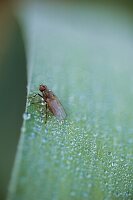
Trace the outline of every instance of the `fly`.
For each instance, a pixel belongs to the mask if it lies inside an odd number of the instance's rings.
[[[42,94],[38,94],[40,93],[36,94],[39,95],[42,99],[43,97],[43,99],[46,104],[46,122],[47,120],[47,109],[49,109],[49,110],[56,118],[60,120],[64,120],[66,117],[66,113],[62,105],[56,95],[50,90],[48,88],[46,85],[41,84],[39,87],[39,89]]]

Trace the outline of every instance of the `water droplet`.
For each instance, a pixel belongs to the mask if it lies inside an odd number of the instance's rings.
[[[114,162],[112,162],[111,165],[113,167],[117,166],[118,165]]]
[[[88,193],[87,192],[83,192],[83,196],[86,197],[88,197]]]
[[[99,136],[97,135],[99,134],[95,132],[93,135],[95,137]]]
[[[46,143],[46,138],[42,138],[42,143]]]
[[[109,150],[108,155],[112,155],[112,151],[111,153]]]
[[[48,131],[48,128],[45,128],[45,132],[47,135]]]
[[[30,139],[34,139],[35,137],[35,133],[33,131],[30,135]]]
[[[88,179],[91,178],[91,174],[88,174],[87,177]]]
[[[33,131],[40,132],[42,127],[39,125],[35,125],[36,126],[32,129],[35,130]]]
[[[75,192],[73,190],[70,194],[71,196],[75,196]]]
[[[76,169],[77,173],[80,169],[78,166]]]
[[[90,183],[88,183],[88,187],[91,188],[92,186],[92,184]]]
[[[23,119],[25,120],[29,120],[31,118],[31,114],[26,112],[23,114]]]
[[[116,128],[117,131],[120,132],[122,131],[122,127],[118,125]]]

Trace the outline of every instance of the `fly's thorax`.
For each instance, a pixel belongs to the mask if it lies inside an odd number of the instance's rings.
[[[42,92],[44,100],[46,101],[47,99],[51,99],[52,100],[53,99],[53,95],[52,91],[48,90],[46,90]]]

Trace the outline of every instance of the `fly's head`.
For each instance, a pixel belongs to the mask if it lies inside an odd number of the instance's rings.
[[[46,92],[48,89],[46,85],[41,84],[39,87],[40,92]]]

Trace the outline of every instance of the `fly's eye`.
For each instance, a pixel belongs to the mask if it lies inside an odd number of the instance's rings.
[[[40,85],[39,90],[42,92],[46,90],[48,88],[44,85]]]

